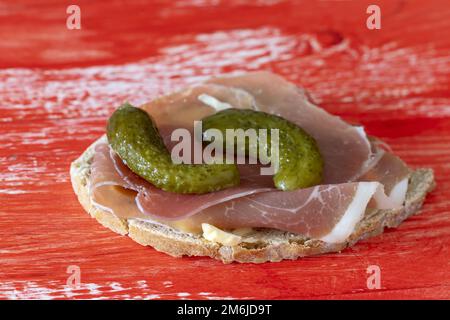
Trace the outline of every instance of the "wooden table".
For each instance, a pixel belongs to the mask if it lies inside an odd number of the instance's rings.
[[[334,299],[351,298],[450,298],[450,216],[450,9],[447,1],[376,1],[381,8],[382,30],[368,30],[366,7],[374,1],[244,1],[237,0],[215,1],[126,1],[97,2],[86,0],[75,1],[81,7],[81,30],[66,29],[66,1],[15,0],[0,4],[0,204],[0,298],[132,298],[181,299],[256,298],[279,299],[316,298]],[[106,118],[117,105],[126,100],[139,105],[156,96],[220,73],[259,69],[272,70],[309,89],[313,97],[328,111],[366,126],[368,133],[381,137],[413,167],[432,167],[435,171],[438,186],[427,199],[421,214],[408,220],[397,229],[363,242],[341,253],[261,265],[224,264],[207,258],[174,258],[137,244],[104,228],[84,212],[71,189],[68,164],[104,131]],[[367,271],[372,264],[381,267],[381,289],[367,289]],[[75,289],[66,285],[70,265],[81,270],[81,285]]]

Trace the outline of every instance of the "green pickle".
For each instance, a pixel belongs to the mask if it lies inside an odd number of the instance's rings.
[[[211,192],[239,185],[239,172],[236,164],[174,164],[154,122],[148,113],[127,103],[117,109],[110,118],[107,127],[107,133],[108,141],[112,148],[132,171],[157,187],[166,191],[178,193],[190,193],[199,194]],[[226,129],[267,129],[267,140],[257,143],[263,143],[266,151],[271,149],[270,140],[270,129],[279,129],[279,170],[275,174],[273,178],[275,186],[281,190],[293,190],[319,184],[322,178],[323,166],[323,161],[314,139],[298,126],[280,117],[262,112],[239,109],[227,109],[202,119],[203,130],[204,136],[210,128],[221,130],[226,146]],[[245,149],[237,152],[247,152],[251,146],[246,138]]]
[[[166,191],[178,193],[207,193],[238,185],[240,181],[237,166],[233,164],[174,164],[169,153],[153,120],[144,110],[125,104],[117,109],[108,120],[107,133],[108,141],[112,148],[132,171],[157,187]]]
[[[264,140],[260,142],[256,139],[256,145],[250,145],[250,139],[245,139],[245,150],[237,150],[237,152],[246,152],[247,155],[250,147],[256,148],[261,144],[269,155],[271,148],[270,129],[278,129],[278,142],[279,168],[273,178],[275,187],[281,190],[286,191],[309,187],[320,183],[322,179],[323,167],[323,160],[314,139],[301,128],[295,124],[281,117],[263,112],[246,109],[227,109],[202,119],[203,133],[209,129],[217,129],[221,131],[223,138],[223,149],[230,142],[226,141],[226,129],[240,129],[244,130],[251,129],[267,129],[267,135]]]

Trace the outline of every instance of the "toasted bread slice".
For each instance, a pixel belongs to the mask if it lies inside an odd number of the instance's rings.
[[[408,217],[419,212],[427,193],[431,191],[435,185],[432,169],[418,169],[413,172],[410,179],[407,193],[405,206],[401,209],[391,210],[376,210],[366,215],[346,242],[338,244],[330,244],[319,240],[309,239],[293,233],[272,229],[257,229],[251,235],[243,237],[243,241],[239,244],[234,246],[226,246],[206,240],[203,236],[180,232],[170,227],[134,219],[124,219],[102,210],[92,205],[88,190],[88,185],[95,144],[106,140],[104,136],[95,142],[77,159],[71,165],[70,171],[73,188],[84,209],[94,218],[104,226],[121,235],[127,235],[132,239],[142,245],[151,246],[157,250],[175,257],[188,256],[208,256],[229,263],[234,261],[244,263],[261,263],[269,261],[273,262],[330,252],[338,252],[354,244],[359,240],[374,236],[382,233],[385,227],[391,228],[396,227]]]

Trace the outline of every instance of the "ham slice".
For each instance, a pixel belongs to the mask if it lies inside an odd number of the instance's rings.
[[[381,201],[376,203],[376,208],[386,207],[391,208],[396,207],[384,193],[382,184],[375,182],[354,182],[350,183],[317,186],[310,188],[287,192],[277,191],[267,192],[240,198],[236,201],[229,201],[203,210],[191,218],[198,223],[205,222],[226,229],[249,227],[261,227],[270,228],[293,232],[310,238],[321,239],[327,242],[338,243],[343,242],[349,237],[357,223],[361,220],[370,201],[375,195]]]
[[[178,226],[185,231],[192,232],[199,232],[200,226],[194,221],[187,221],[187,218],[199,212],[204,208],[233,199],[274,189],[271,176],[260,176],[258,168],[249,166],[239,166],[242,181],[238,187],[222,190],[217,192],[200,195],[191,195],[171,193],[158,189],[131,171],[110,148],[106,141],[98,143],[95,147],[94,157],[91,166],[91,177],[89,185],[90,197],[94,205],[121,218],[132,218],[147,219],[151,217],[153,222],[162,221],[166,224],[173,226]],[[176,219],[175,223],[171,222]]]
[[[112,172],[111,163],[113,164],[115,170],[125,183],[119,184],[126,188],[137,191],[136,202],[141,211],[155,218],[164,218],[164,220],[177,220],[189,217],[199,212],[204,209],[223,202],[253,194],[273,190],[273,182],[271,176],[261,176],[250,166],[239,166],[240,172],[240,182],[239,186],[209,193],[196,195],[171,193],[162,190],[155,187],[132,172],[113,151],[109,152],[110,160],[108,164],[102,164],[109,166],[108,172]],[[98,146],[98,152],[103,153],[108,152],[108,145],[103,144]],[[113,178],[118,179],[117,175]],[[106,156],[102,155],[102,159]]]
[[[325,164],[323,183],[340,183],[354,181],[368,171],[377,161],[377,154],[373,151],[363,128],[350,125],[338,117],[330,114],[313,104],[305,91],[275,74],[264,72],[254,72],[240,76],[216,78],[204,84],[198,85],[157,99],[142,107],[150,114],[161,129],[170,150],[171,145],[169,138],[171,130],[167,131],[163,128],[181,128],[192,129],[193,123],[226,107],[257,110],[281,116],[297,124],[316,139]]]
[[[301,234],[307,237],[321,239],[331,242],[342,242],[350,235],[356,225],[361,219],[368,206],[382,209],[399,207],[400,205],[385,195],[383,184],[376,181],[321,185],[309,188],[286,192],[279,191],[267,186],[272,181],[267,181],[247,179],[246,173],[252,175],[252,171],[243,171],[242,184],[238,187],[202,195],[192,195],[169,193],[156,188],[129,170],[105,142],[97,145],[92,165],[91,196],[95,204],[123,218],[131,218],[148,219],[171,225],[176,221],[186,231],[199,232],[201,223],[208,223],[224,229],[230,229],[246,227],[268,227]],[[375,176],[379,172],[384,172],[376,165],[369,174],[373,179],[383,181],[391,176]],[[391,160],[397,163],[397,158],[389,155],[383,162]],[[135,191],[134,193],[126,192],[127,189]],[[403,170],[398,172],[404,174]]]
[[[402,205],[406,196],[410,171],[406,164],[399,158],[389,152],[384,152],[375,166],[360,178],[360,180],[371,181],[379,181],[383,184],[385,192],[393,203],[397,205]]]
[[[217,78],[210,81],[211,83],[218,84],[244,91],[253,97],[252,108],[269,113],[281,116],[297,124],[316,139],[325,163],[324,178],[324,183],[337,183],[354,181],[367,171],[376,159],[363,128],[350,125],[338,117],[330,114],[313,104],[305,91],[281,77],[267,72],[255,72],[241,76]],[[248,109],[247,98],[241,105],[237,105],[227,98],[223,96],[220,100],[238,108],[243,107]]]
[[[364,215],[367,208],[397,208],[403,204],[407,188],[409,172],[406,166],[400,159],[370,143],[362,128],[352,126],[312,104],[305,92],[294,85],[275,75],[268,73],[251,73],[244,76],[221,78],[157,99],[143,107],[155,119],[169,149],[173,146],[170,140],[171,128],[183,128],[192,129],[193,122],[224,108],[250,108],[280,115],[300,125],[315,138],[325,161],[325,175],[323,184],[310,188],[284,192],[275,190],[270,176],[259,176],[259,168],[251,165],[240,165],[241,184],[237,187],[202,195],[175,194],[158,189],[129,170],[105,142],[98,144],[95,151],[90,184],[91,197],[96,205],[121,217],[151,220],[189,232],[201,232],[201,223],[208,223],[220,228],[231,229],[245,227],[258,227],[273,228],[296,233],[328,242],[344,242]]]
[[[110,149],[106,141],[96,145],[94,156],[91,166],[91,171],[89,185],[89,195],[94,206],[123,218],[146,218],[147,216],[139,210],[135,202],[136,193],[134,189],[139,188],[139,184],[143,186],[146,181],[136,175],[130,175],[129,180],[120,175],[116,169],[110,155]],[[132,182],[139,182],[138,186]]]

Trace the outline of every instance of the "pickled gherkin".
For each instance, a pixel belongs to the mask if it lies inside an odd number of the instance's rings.
[[[133,172],[162,190],[178,193],[190,193],[199,194],[212,192],[239,185],[239,172],[236,164],[173,164],[171,157],[151,116],[143,110],[135,107],[127,103],[120,107],[113,113],[108,122],[107,129],[108,142],[112,148]],[[202,119],[203,131],[207,135],[208,129],[218,129],[226,138],[226,129],[268,129],[269,135],[265,141],[258,141],[259,147],[263,142],[265,150],[271,150],[270,139],[270,129],[278,129],[279,135],[278,145],[279,167],[273,178],[275,186],[281,190],[293,190],[319,184],[322,178],[323,161],[314,139],[298,126],[280,117],[262,112],[244,109],[227,109]],[[253,146],[247,141],[245,145],[246,151]],[[228,143],[224,137],[223,144]]]
[[[107,125],[107,135],[109,144],[113,149],[132,171],[157,187],[166,191],[178,193],[193,193],[198,194],[211,192],[238,185],[240,180],[237,166],[233,164],[174,164],[153,119],[144,110],[125,104],[115,111],[110,118]]]
[[[217,129],[221,131],[223,139],[223,148],[226,149],[226,145],[230,142],[226,140],[226,130],[229,129],[253,130],[266,129],[267,137],[264,141],[253,141],[259,145],[250,145],[250,139],[245,139],[245,150],[238,150],[235,152],[248,152],[250,148],[257,148],[263,144],[263,148],[270,152],[271,148],[270,129],[278,129],[278,157],[279,167],[273,178],[275,187],[281,190],[288,191],[312,186],[320,183],[322,179],[323,167],[323,161],[315,140],[301,128],[295,124],[281,117],[263,112],[246,109],[227,109],[202,119],[203,131],[207,133],[209,129]],[[231,145],[236,143],[232,140]]]

